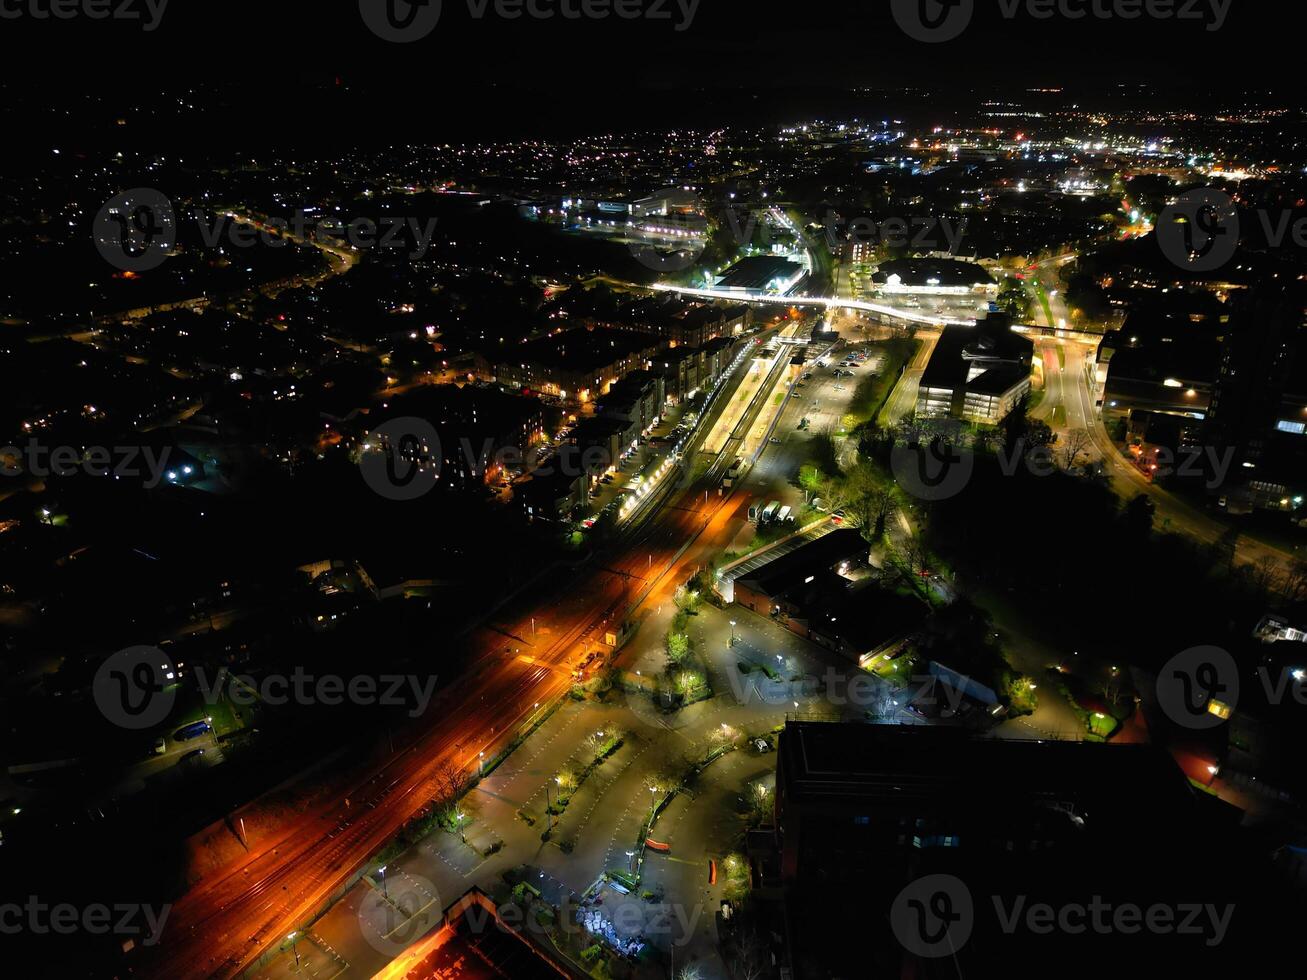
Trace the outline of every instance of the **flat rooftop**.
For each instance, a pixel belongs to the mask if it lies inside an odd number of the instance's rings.
[[[657,346],[658,342],[650,336],[616,332],[576,329],[554,336],[534,340],[496,355],[496,363],[533,363],[546,367],[566,368],[573,371],[588,372]]]
[[[749,256],[737,262],[726,271],[718,282],[718,288],[763,291],[774,280],[788,281],[803,272],[802,266],[785,258],[777,256]]]

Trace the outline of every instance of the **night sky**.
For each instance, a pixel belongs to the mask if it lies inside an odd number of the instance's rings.
[[[666,10],[667,20],[601,20],[473,18],[467,0],[444,0],[441,19],[427,39],[403,46],[382,42],[364,26],[356,0],[171,0],[154,31],[144,32],[137,21],[4,21],[10,56],[0,68],[11,101],[38,102],[59,89],[130,99],[158,89],[221,83],[232,101],[229,114],[215,116],[220,127],[244,126],[246,137],[260,139],[387,138],[599,132],[657,125],[770,121],[832,105],[831,92],[856,86],[941,88],[962,97],[1040,86],[1064,86],[1095,102],[1121,97],[1121,82],[1154,100],[1180,98],[1197,108],[1237,105],[1243,91],[1272,89],[1289,105],[1298,102],[1297,72],[1302,41],[1295,5],[1238,0],[1175,0],[1174,11],[1189,10],[1192,16],[1155,19],[1033,17],[1025,0],[1011,19],[1001,12],[1016,0],[952,0],[975,5],[971,21],[958,38],[942,44],[909,39],[891,14],[891,1],[813,0],[800,4],[763,0],[701,0],[686,30],[677,30],[686,0],[622,0]],[[1077,10],[1116,3],[1124,10],[1144,0],[1059,0]],[[16,120],[20,134],[49,121],[34,113]],[[535,0],[548,10],[581,0]],[[170,137],[214,138],[211,128]],[[907,12],[937,0],[903,0]],[[146,17],[146,0],[127,0]]]

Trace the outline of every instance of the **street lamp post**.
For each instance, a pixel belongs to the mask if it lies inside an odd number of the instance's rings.
[[[730,635],[729,646],[733,647],[736,641],[735,630],[737,623],[735,620],[730,620],[729,623],[731,630]]]
[[[467,843],[464,831],[464,826],[465,814],[460,812],[456,815],[458,822],[460,838],[465,845]]]
[[[383,896],[388,899],[388,893],[385,875],[387,866],[381,866],[378,870],[382,880],[383,888]]]
[[[300,966],[300,960],[297,949],[297,932],[292,931],[287,938],[292,942],[292,950],[295,961],[295,969],[298,970]]]

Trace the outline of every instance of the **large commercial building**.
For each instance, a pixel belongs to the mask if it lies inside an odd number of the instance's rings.
[[[787,295],[802,282],[807,275],[803,266],[784,257],[771,255],[758,255],[744,258],[730,267],[716,281],[714,289],[735,291],[742,297],[753,295]]]
[[[983,737],[949,727],[789,721],[778,741],[773,830],[751,834],[749,845],[756,894],[777,904],[774,955],[792,978],[949,978],[992,975],[996,964],[1022,962],[1033,954],[1063,964],[1121,956],[1163,956],[1171,968],[1207,973],[1217,968],[1215,936],[1140,929],[1030,929],[1021,914],[1016,930],[1009,925],[1011,907],[1105,904],[1111,910],[1130,906],[1142,910],[1168,902],[1236,904],[1220,948],[1226,965],[1267,931],[1286,890],[1273,884],[1270,862],[1247,851],[1240,860],[1209,860],[1207,856],[1238,848],[1226,804],[1195,792],[1167,751],[1149,744],[1116,745]],[[943,942],[950,922],[923,923],[912,901],[928,909],[946,910],[966,924]],[[943,946],[936,958],[913,944]]]
[[[891,295],[957,295],[997,296],[998,284],[986,269],[975,263],[954,259],[922,258],[906,258],[883,262],[871,279],[878,292]]]
[[[1307,496],[1307,297],[1301,287],[1261,287],[1239,301],[1223,346],[1219,373],[1211,401],[1207,436],[1215,446],[1234,450],[1233,478],[1221,493],[1237,495],[1244,506],[1290,512],[1300,511]]]
[[[1222,336],[1227,331],[1219,316],[1194,313],[1184,306],[1176,305],[1169,309],[1144,309],[1132,311],[1121,328],[1106,335],[1100,345],[1098,357],[1103,384],[1102,415],[1108,423],[1137,411],[1174,415],[1182,419],[1205,420],[1220,365]]]
[[[916,410],[918,417],[963,419],[984,424],[995,424],[1008,414],[1016,404],[1030,393],[1033,342],[1012,331],[1009,318],[1004,314],[993,313],[973,327],[954,325],[945,327],[921,379]]]

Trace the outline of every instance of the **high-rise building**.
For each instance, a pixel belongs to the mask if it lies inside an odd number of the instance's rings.
[[[1222,494],[1246,507],[1291,511],[1300,509],[1307,494],[1307,290],[1296,284],[1259,287],[1239,300],[1224,342],[1220,367],[1210,407],[1206,437],[1218,450],[1231,450],[1234,454]]]

